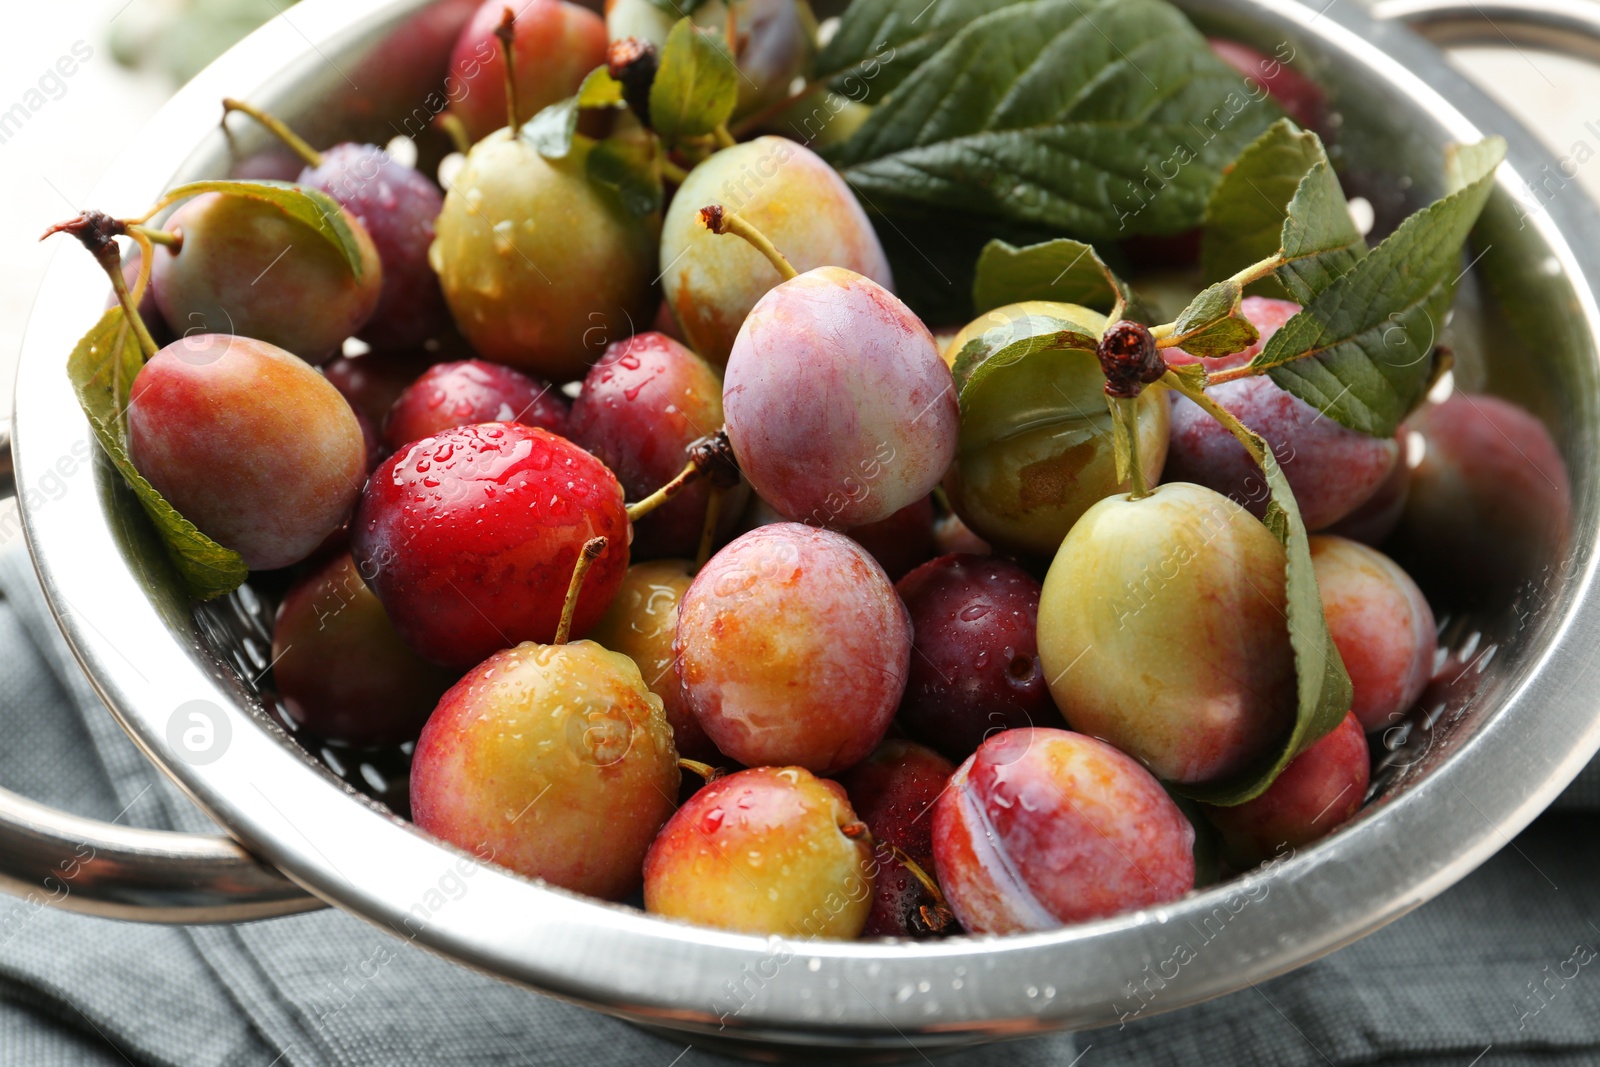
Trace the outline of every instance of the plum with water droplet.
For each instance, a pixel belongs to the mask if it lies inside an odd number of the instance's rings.
[[[488,422],[515,422],[538,427],[566,437],[568,408],[565,398],[548,384],[501,365],[476,360],[436,364],[424,372],[399,395],[385,418],[382,431],[388,448],[398,450],[408,443],[453,427]]]
[[[957,769],[934,809],[933,847],[939,882],[956,917],[970,933],[1001,934],[1045,930],[1174,901],[1194,885],[1193,827],[1155,778],[1135,760],[1105,742],[1069,731],[1031,728],[1004,732],[989,739]]]
[[[163,348],[141,368],[133,383],[127,411],[129,456],[135,467],[175,509],[216,542],[239,553],[252,571],[281,568],[305,559],[349,517],[366,477],[367,452],[357,416],[339,392],[307,363],[281,348],[250,338],[212,334],[190,334]]]
[[[955,771],[955,765],[929,748],[904,739],[886,739],[872,755],[840,778],[852,806],[880,846],[883,842],[901,850],[927,874],[934,870],[932,809]],[[893,852],[876,846],[873,903],[863,933],[869,936],[923,936],[929,931],[920,909],[939,904]]]
[[[410,786],[414,821],[421,829],[516,872],[562,888],[612,900],[626,898],[641,885],[641,865],[653,838],[671,814],[680,787],[677,755],[660,700],[647,689],[633,661],[587,640],[559,645],[525,643],[497,653],[472,670],[444,695],[424,728],[413,757]]]
[[[648,912],[701,925],[752,933],[810,938],[851,939],[860,935],[873,902],[872,852],[863,835],[845,832],[861,826],[842,786],[799,767],[759,767],[714,780],[694,794],[667,822],[648,852],[644,866],[644,901]]]
[[[586,74],[605,63],[607,42],[605,22],[590,9],[562,0],[521,0],[510,6],[503,0],[485,0],[463,29],[451,53],[449,70],[453,91],[450,97],[450,112],[461,120],[471,141],[479,141],[507,125],[508,114],[505,90],[505,59],[496,34],[508,6],[515,12],[512,45],[515,72],[518,122],[526,122],[545,107],[576,93]]]
[[[576,445],[545,430],[516,423],[487,423],[449,429],[409,444],[385,461],[368,481],[351,528],[351,552],[403,638],[422,656],[443,666],[470,667],[496,651],[527,641],[549,642],[555,634],[573,568],[585,543],[602,535],[610,542],[589,572],[576,606],[572,633],[582,636],[604,615],[628,567],[628,523],[620,485],[604,465]]]

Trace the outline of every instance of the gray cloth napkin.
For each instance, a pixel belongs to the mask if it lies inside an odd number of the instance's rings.
[[[0,1065],[154,1064],[205,1067],[334,1064],[343,1067],[612,1064],[681,1067],[731,1062],[454,966],[334,910],[232,927],[154,927],[74,916],[22,899],[0,897]],[[1357,944],[1282,978],[1200,1006],[1072,1037],[1059,1035],[994,1046],[941,1059],[955,1067],[1029,1063],[1084,1066],[1231,1064],[1559,1065],[1600,1063],[1600,854],[1595,837],[1600,778],[1593,767],[1562,800],[1570,810],[1549,814],[1479,871],[1429,905]],[[153,827],[207,830],[208,821],[138,753],[89,688],[48,614],[25,554],[13,550],[0,562],[0,784],[74,812]],[[921,1051],[908,1043],[906,1057],[922,1063]]]

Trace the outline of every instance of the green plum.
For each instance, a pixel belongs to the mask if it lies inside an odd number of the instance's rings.
[[[1129,486],[1117,480],[1110,415],[1104,397],[1105,378],[1095,354],[1087,351],[1038,352],[979,393],[963,394],[960,436],[956,456],[942,483],[954,510],[971,531],[1000,550],[1050,557],[1090,505]],[[1019,339],[1036,331],[1040,317],[1067,320],[1098,337],[1107,324],[1103,315],[1077,305],[1029,300],[990,311],[960,331],[943,350],[947,363],[955,364],[963,348],[980,337],[991,352],[1014,335]],[[1166,455],[1169,430],[1169,405],[1165,389],[1150,386],[1139,396],[1139,456],[1148,484],[1158,480]]]
[[[859,203],[839,175],[815,153],[785,138],[765,136],[722,150],[695,168],[677,192],[662,224],[660,266],[666,299],[691,349],[718,366],[726,363],[741,325],[760,299],[784,279],[755,247],[714,234],[700,218],[700,208],[718,203],[760,230],[801,274],[822,266],[843,267],[893,291],[892,274],[879,240]]]
[[[430,257],[459,330],[482,356],[558,382],[579,378],[612,341],[629,335],[653,318],[653,256],[659,225],[657,217],[630,217],[612,191],[588,179],[584,163],[591,144],[579,138],[566,158],[551,161],[503,128],[473,147],[446,196]]]
[[[1252,769],[1283,740],[1294,719],[1296,700],[1294,657],[1285,620],[1286,553],[1278,540],[1242,506],[1209,489],[1188,483],[1169,483],[1140,499],[1111,496],[1090,507],[1065,539],[1043,583],[1037,632],[1040,662],[1054,699],[1073,730],[1106,740],[1139,760],[1161,779],[1181,784],[1212,783]]]

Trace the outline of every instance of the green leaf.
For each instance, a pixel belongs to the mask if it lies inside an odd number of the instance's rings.
[[[1276,271],[1276,279],[1296,302],[1306,304],[1352,270],[1368,254],[1365,242],[1350,216],[1346,198],[1329,162],[1325,159],[1315,163],[1301,181],[1288,207],[1288,216],[1282,227],[1281,246],[1286,262]]]
[[[1063,373],[1063,367],[1086,358],[1092,360],[1105,324],[1104,317],[1087,310],[1077,318],[1031,313],[1007,317],[965,345],[952,368],[961,415],[959,448],[964,452],[1058,421],[1109,420],[1097,360],[1094,375]],[[1061,387],[1087,381],[1087,390]]]
[[[1316,296],[1274,335],[1250,366],[1269,370],[1278,385],[1350,428],[1376,436],[1390,436],[1421,399],[1432,377],[1433,352],[1442,321],[1462,275],[1461,260],[1465,242],[1493,188],[1494,172],[1505,153],[1505,141],[1494,136],[1478,144],[1454,149],[1446,173],[1451,193],[1408,218],[1372,252]]]
[[[636,218],[643,218],[660,211],[664,197],[663,185],[656,161],[654,141],[649,138],[614,136],[597,143],[589,153],[586,165],[588,175],[592,180],[610,187],[616,191],[625,210]]]
[[[1238,312],[1242,291],[1238,283],[1230,279],[1210,286],[1195,297],[1174,323],[1172,331],[1162,342],[1162,347],[1180,347],[1191,355],[1211,357],[1222,356],[1243,350],[1259,340],[1258,329]]]
[[[68,359],[68,374],[81,405],[102,448],[129,485],[160,536],[168,554],[190,594],[202,600],[224,595],[241,586],[249,573],[240,555],[215,543],[184,518],[135,469],[126,451],[123,418],[132,382],[143,362],[121,308],[114,307],[82,338]]]
[[[838,29],[818,56],[813,78],[829,81],[834,90],[860,102],[871,103],[891,92],[917,68],[974,19],[1007,6],[1019,0],[896,0],[854,0],[843,14]]]
[[[1308,537],[1295,497],[1270,447],[1257,435],[1245,429],[1242,442],[1261,468],[1272,498],[1264,522],[1286,549],[1286,623],[1295,660],[1297,680],[1297,705],[1294,725],[1283,745],[1267,764],[1235,779],[1206,786],[1172,788],[1196,800],[1219,805],[1236,805],[1257,797],[1268,788],[1292,759],[1337,727],[1351,708],[1352,690],[1350,679],[1329,633],[1311,560]]]
[[[1126,285],[1109,269],[1090,245],[1062,238],[1019,248],[1001,240],[990,240],[979,255],[972,289],[975,313],[980,314],[996,307],[1029,300],[1043,300],[1075,304],[1108,313],[1119,298],[1125,305],[1133,299]]]
[[[713,0],[650,0],[658,9],[669,15],[676,17],[684,17],[692,15]]]
[[[365,271],[360,245],[346,215],[337,201],[324,192],[280,180],[200,180],[180,186],[166,193],[162,199],[163,206],[194,196],[212,192],[258,200],[271,204],[315,231],[341,252],[354,277],[360,281]]]
[[[612,78],[606,67],[602,66],[591,71],[585,78],[576,94],[545,107],[518,128],[518,137],[548,159],[565,158],[570,152],[576,131],[579,110],[625,107],[621,83]]]
[[[650,120],[655,131],[667,146],[692,138],[711,134],[727,122],[737,102],[739,74],[720,36],[697,29],[688,19],[682,19],[672,28],[661,51],[658,71],[650,92]]]
[[[1024,0],[976,18],[915,69],[831,156],[871,209],[889,214],[919,206],[958,209],[1053,227],[1088,241],[1142,234],[1175,232],[1197,225],[1224,165],[1279,115],[1265,95],[1253,99],[1242,80],[1211,53],[1204,39],[1175,8],[1159,0]]]

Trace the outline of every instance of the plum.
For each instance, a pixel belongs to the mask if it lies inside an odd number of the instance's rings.
[[[276,569],[304,560],[349,517],[366,477],[366,450],[357,416],[338,391],[311,366],[285,350],[252,338],[212,334],[189,334],[162,349],[143,366],[133,381],[127,412],[129,456],[135,467],[175,508],[211,539],[239,553],[252,571]]]
[[[995,734],[959,767],[933,810],[933,849],[940,884],[960,924],[970,933],[997,934],[1044,930],[1174,901],[1194,885],[1193,827],[1162,787],[1137,761],[1103,741],[1064,730],[1027,728]]]
[[[890,267],[870,222],[841,177],[815,153],[783,137],[763,136],[718,152],[693,170],[678,190],[662,224],[659,267],[667,300],[690,348],[715,365],[726,363],[742,324],[760,299],[782,279],[754,248],[713,235],[699,219],[700,208],[717,202],[759,228],[801,273],[824,265],[844,268],[864,275],[887,289],[894,287]]]
[[[1457,393],[1441,403],[1425,408],[1408,419],[1407,427],[1421,456],[1412,466],[1410,491],[1400,523],[1388,546],[1395,558],[1436,602],[1459,608],[1501,605],[1544,566],[1561,566],[1573,530],[1570,477],[1560,451],[1543,423],[1521,407],[1492,396]]]
[[[735,0],[732,21],[726,4],[720,0],[709,0],[693,7],[689,16],[697,26],[720,33],[719,42],[726,40],[726,27],[734,26],[737,38],[735,58],[740,75],[734,117],[742,117],[786,98],[793,78],[804,75],[812,46],[796,0]],[[648,0],[606,0],[605,9],[607,34],[612,41],[633,38],[661,46],[679,16]]]
[[[292,587],[280,605],[273,630],[272,656],[275,685],[289,717],[318,737],[360,747],[395,745],[415,740],[440,697],[456,681],[456,675],[424,661],[404,643],[348,553],[342,553]]]
[[[936,554],[943,555],[958,553],[972,555],[989,555],[992,551],[992,547],[972,531],[958,515],[952,513],[938,518],[935,522],[933,531]]]
[[[921,565],[903,578],[895,588],[907,606],[914,636],[908,681],[897,719],[906,732],[954,760],[965,759],[991,734],[1018,727],[1062,725],[1039,663],[1036,632],[1041,584],[1014,562],[990,556],[947,555]]]
[[[1310,538],[1313,566],[1329,631],[1350,676],[1353,689],[1352,711],[1362,728],[1370,732],[1392,724],[1416,703],[1431,675],[1437,643],[1437,631],[1432,611],[1417,584],[1395,563],[1377,550],[1344,538],[1323,535]]]
[[[683,693],[673,646],[681,601],[692,582],[692,566],[687,560],[651,560],[630,566],[608,612],[590,632],[588,637],[609,650],[626,655],[636,663],[650,690],[660,698],[680,756],[715,763],[720,757],[692,712]]]
[[[435,356],[425,350],[417,349],[400,352],[370,353],[354,356],[339,356],[321,367],[322,372],[354,408],[368,419],[374,427],[381,427],[390,409],[404,390],[433,364]]]
[[[657,831],[670,817],[679,787],[677,755],[659,699],[649,692],[633,662],[590,641],[559,645],[523,644],[497,653],[472,670],[443,696],[417,743],[410,775],[414,822],[422,829],[516,872],[573,891],[613,900],[627,897],[640,886],[642,862]]]
[[[1381,546],[1396,529],[1404,512],[1410,485],[1410,469],[1402,452],[1400,458],[1394,465],[1389,475],[1366,501],[1340,520],[1327,528],[1327,532],[1375,547]],[[1400,448],[1404,448],[1406,431],[1403,425],[1396,435]]]
[[[369,144],[341,143],[323,152],[298,176],[301,185],[325,191],[365,228],[382,263],[382,282],[376,307],[357,335],[376,348],[401,348],[437,334],[448,320],[439,282],[427,260],[443,201],[442,193],[430,179],[412,167],[395,161],[384,148]]]
[[[762,296],[739,329],[726,369],[723,400],[727,432],[744,474],[756,491],[786,518],[844,528],[879,522],[932,491],[955,454],[960,413],[950,374],[924,324],[891,293],[867,277],[839,267],[820,267],[783,282]]]
[[[1106,380],[1095,353],[1079,351],[1050,352],[1051,362],[1035,361],[1037,385],[1046,391],[1048,414],[1041,417],[1034,397],[1007,390],[992,399],[964,400],[960,440],[954,461],[942,482],[954,511],[979,538],[1005,551],[1048,558],[1080,517],[1095,502],[1129,486],[1117,481],[1111,417],[1104,396]],[[992,348],[1016,336],[1030,336],[1041,316],[1067,321],[1098,337],[1106,327],[1104,316],[1078,305],[1033,301],[1000,307],[979,317],[954,337],[945,355],[953,361],[970,341],[981,338]],[[1164,388],[1145,388],[1137,400],[1140,460],[1148,484],[1158,480],[1168,445],[1168,407]]]
[[[1202,805],[1205,815],[1218,830],[1223,858],[1236,869],[1244,870],[1270,858],[1283,847],[1300,847],[1322,838],[1355,815],[1363,803],[1369,781],[1370,760],[1367,740],[1355,715],[1349,713],[1337,728],[1294,758],[1265,792],[1244,804],[1228,807]]]
[[[1210,373],[1248,364],[1262,351],[1275,333],[1302,310],[1301,305],[1292,301],[1258,296],[1246,296],[1240,302],[1240,312],[1258,331],[1258,340],[1239,352],[1219,357],[1195,357],[1179,347],[1165,350],[1162,355],[1169,366],[1199,363]]]
[[[872,853],[842,786],[797,767],[759,767],[714,780],[696,793],[672,816],[650,848],[644,864],[644,899],[647,912],[703,925],[752,933],[810,938],[854,939],[862,930],[873,902]]]
[[[1141,499],[1109,497],[1090,508],[1063,542],[1042,586],[1038,628],[1039,658],[1054,699],[1071,728],[1106,740],[1138,759],[1161,779],[1181,784],[1212,783],[1252,769],[1283,741],[1296,715],[1296,674],[1285,616],[1285,552],[1278,539],[1238,504],[1204,487],[1168,482]]]
[[[934,532],[935,510],[931,497],[921,497],[879,522],[851,528],[845,532],[869,551],[882,567],[892,581],[897,581],[914,568],[935,556]]]
[[[628,565],[628,523],[620,484],[597,459],[565,439],[535,427],[499,422],[453,428],[410,444],[385,461],[371,477],[352,523],[351,552],[402,636],[422,657],[446,667],[468,668],[494,652],[526,641],[549,642],[555,635],[575,562],[587,541],[603,535],[610,543],[591,570],[576,607],[572,633],[582,635],[601,618],[621,585]]]
[[[1283,48],[1288,47],[1287,42],[1279,46],[1277,57],[1269,56],[1243,43],[1223,38],[1208,38],[1207,42],[1215,55],[1245,78],[1258,83],[1300,127],[1328,134],[1326,96],[1322,88],[1307,77],[1286,64],[1281,55]],[[1291,47],[1289,59],[1294,58]]]
[[[687,464],[689,444],[718,430],[723,424],[722,380],[714,369],[683,345],[660,333],[646,332],[612,344],[589,371],[571,412],[571,438],[613,469],[630,499],[642,499],[671,480]],[[635,523],[634,554],[641,556],[693,556],[700,540],[712,486],[702,479],[685,487],[676,497]],[[735,516],[743,501],[736,498],[727,511]]]
[[[635,324],[647,322],[654,308],[652,278],[659,219],[629,215],[614,191],[587,178],[586,161],[591,144],[580,139],[565,158],[551,161],[507,130],[498,130],[472,148],[446,196],[429,255],[457,327],[481,356],[560,383],[580,377],[611,340],[635,333]]]
[[[372,317],[382,292],[383,274],[378,252],[364,226],[344,212],[361,252],[362,270],[354,275],[342,253],[309,226],[268,203],[248,197],[207,193],[184,202],[167,222],[168,230],[181,236],[180,247],[157,247],[151,280],[164,321],[176,332],[242,335],[267,342],[316,364],[334,357],[343,341],[359,331]]]
[[[727,756],[745,765],[798,765],[820,775],[846,769],[869,755],[886,733],[904,689],[911,650],[911,631],[906,611],[881,568],[861,546],[842,534],[794,523],[764,525],[736,539],[711,558],[682,597],[674,646],[686,700],[711,741]]]
[[[955,770],[955,766],[933,750],[904,739],[892,738],[885,740],[871,756],[840,778],[854,810],[871,832],[877,843],[895,846],[930,875],[934,869],[931,811]],[[874,856],[876,866],[872,907],[862,933],[873,936],[916,936],[930,931],[921,909],[939,904],[891,851],[877,846]]]
[[[564,397],[549,385],[512,369],[480,360],[435,364],[404,389],[389,410],[382,426],[387,447],[395,451],[412,442],[453,427],[488,422],[514,422],[540,427],[558,435],[567,436],[568,405]]]
[[[576,93],[585,75],[604,63],[607,43],[605,22],[590,9],[562,0],[520,0],[516,5],[512,41],[518,121],[524,123],[545,107]],[[462,30],[450,56],[450,72],[459,82],[459,89],[451,95],[450,113],[459,118],[474,143],[507,125],[508,114],[505,90],[505,58],[495,33],[509,5],[503,0],[485,0]]]

